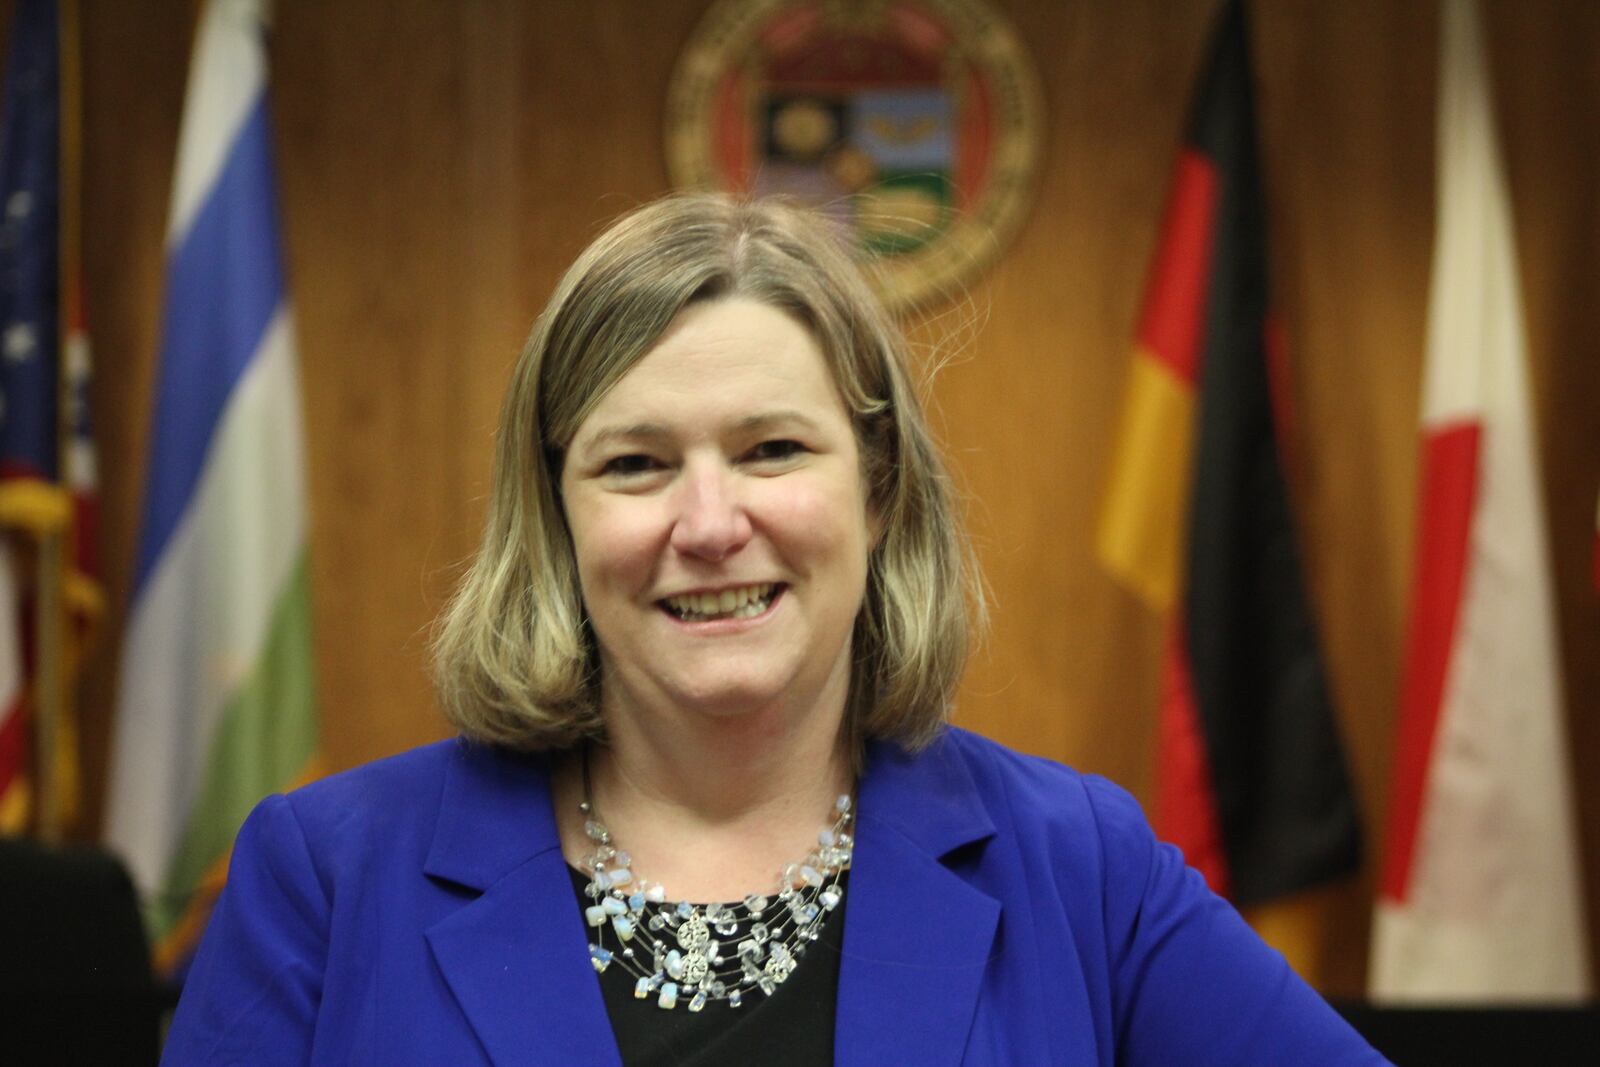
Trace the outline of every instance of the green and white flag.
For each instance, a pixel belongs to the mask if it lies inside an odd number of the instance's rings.
[[[146,907],[158,966],[169,972],[185,967],[223,880],[232,840],[247,813],[260,798],[309,777],[317,742],[308,567],[308,528],[294,324],[284,270],[273,166],[264,33],[260,0],[208,0],[200,17],[181,128],[168,238],[163,331],[132,605],[122,657],[107,823],[109,842],[126,858]]]

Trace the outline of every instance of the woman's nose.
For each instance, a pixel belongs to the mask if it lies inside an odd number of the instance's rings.
[[[737,490],[736,475],[724,469],[705,468],[687,471],[680,488],[678,507],[671,538],[672,546],[679,552],[714,562],[719,561],[736,552],[748,542],[752,534],[751,524]]]

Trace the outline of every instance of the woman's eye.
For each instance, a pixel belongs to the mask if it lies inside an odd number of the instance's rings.
[[[632,454],[609,459],[602,468],[603,474],[624,476],[642,474],[658,469],[659,463],[650,456],[641,454]]]
[[[760,443],[748,453],[748,457],[757,462],[769,462],[789,459],[805,451],[805,447],[797,441],[789,439],[777,439]]]

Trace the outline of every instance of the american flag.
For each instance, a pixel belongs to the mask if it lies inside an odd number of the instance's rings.
[[[90,365],[74,232],[63,226],[76,206],[68,198],[75,189],[75,112],[63,108],[63,37],[76,23],[65,24],[56,0],[21,0],[15,12],[0,113],[0,569],[0,732],[0,833],[26,829],[32,804],[28,701],[31,666],[31,602],[43,582],[55,583],[68,612],[83,619],[98,608],[92,533],[96,475],[88,399]],[[82,626],[61,627],[68,644],[57,668],[63,679],[70,674]],[[31,565],[47,542],[64,550],[41,558],[62,560],[59,572]],[[71,781],[76,763],[52,768]],[[71,747],[71,726],[64,722],[61,740]]]

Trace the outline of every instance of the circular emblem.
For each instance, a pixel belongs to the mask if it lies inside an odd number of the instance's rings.
[[[687,985],[699,984],[706,976],[709,970],[709,964],[703,956],[697,955],[690,955],[683,958],[681,974],[681,980]]]
[[[710,939],[710,935],[706,922],[696,914],[678,927],[676,938],[682,950],[687,953],[693,953],[707,945]]]
[[[668,94],[666,146],[673,185],[757,195],[786,194],[841,219],[879,269],[883,298],[898,309],[924,303],[959,287],[990,263],[1019,228],[1032,195],[1040,152],[1041,106],[1037,77],[1013,29],[983,0],[717,0],[680,56]]]

